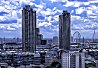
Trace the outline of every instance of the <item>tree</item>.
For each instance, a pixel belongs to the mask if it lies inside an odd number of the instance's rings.
[[[62,68],[60,63],[58,62],[52,62],[51,65],[46,67],[47,68]]]

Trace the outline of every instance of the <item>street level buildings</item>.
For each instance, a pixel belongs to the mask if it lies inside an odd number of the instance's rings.
[[[63,11],[62,15],[59,15],[59,47],[60,49],[69,50],[70,48],[70,13],[66,12],[68,11]]]

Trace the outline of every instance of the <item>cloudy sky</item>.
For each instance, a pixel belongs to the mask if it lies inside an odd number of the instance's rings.
[[[35,11],[36,9],[37,15],[37,27],[40,28],[40,33],[44,35],[45,38],[50,38],[54,36],[58,35],[58,15],[60,15],[64,9],[65,10],[66,10],[71,13],[71,34],[72,36],[74,32],[79,31],[81,35],[81,37],[89,38],[93,38],[92,37],[95,29],[95,38],[98,38],[98,0],[0,0],[0,37],[21,37],[21,22],[22,24],[21,16],[22,16],[21,12],[22,8],[26,5],[31,5],[31,6]]]

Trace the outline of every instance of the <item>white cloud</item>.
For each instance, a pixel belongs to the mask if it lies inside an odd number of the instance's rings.
[[[59,26],[57,24],[56,26],[52,25],[53,27],[52,31],[55,32],[59,32]]]
[[[51,1],[52,3],[55,2],[67,2],[69,0],[48,0]]]
[[[42,4],[38,4],[40,5],[34,4],[37,8],[41,9],[45,6]]]
[[[78,20],[82,18],[79,16],[71,15],[71,20],[73,21],[74,20]]]
[[[56,15],[52,18],[56,21],[59,21],[59,15]]]
[[[98,8],[97,6],[93,5],[91,5],[91,8],[93,8],[93,10],[97,10]]]
[[[7,30],[17,30],[14,28],[12,28],[9,26],[8,25]]]
[[[48,0],[51,1],[52,3],[55,2],[65,2],[69,0]]]
[[[80,14],[84,12],[85,11],[86,11],[85,7],[80,7],[74,11],[76,11],[76,14]]]
[[[73,9],[71,12],[71,15],[74,11]]]
[[[87,22],[89,20],[87,19],[83,19],[83,22]]]
[[[85,2],[73,1],[67,1],[63,6],[67,7],[71,6],[69,7],[80,7],[82,5],[86,5],[84,6],[91,4],[89,2]]]
[[[0,29],[7,30],[14,30],[22,28],[21,27],[21,23],[18,22],[18,23],[5,24],[0,24]]]
[[[80,30],[84,30],[83,26],[81,25],[77,25],[73,24],[72,29],[73,31],[75,29]]]
[[[98,3],[98,0],[88,0],[90,4],[91,3]]]
[[[46,16],[47,15],[51,15],[51,13],[52,12],[43,10],[39,13],[41,13],[41,15]]]
[[[48,19],[48,21],[51,21],[51,18],[53,17],[49,16]]]
[[[55,8],[54,6],[53,11],[57,10],[56,6]]]
[[[90,16],[87,18],[91,18],[96,19],[98,18],[97,16]]]
[[[41,15],[44,14],[45,16],[44,11],[43,9],[46,8],[46,4],[44,3],[38,4],[38,5],[34,3],[34,5],[38,8],[33,8],[39,16],[41,14]],[[41,13],[41,12],[42,12],[43,13]]]
[[[87,2],[83,2],[85,6],[86,5],[89,5],[91,3]]]
[[[44,27],[49,26],[52,24],[49,22],[41,22],[37,25],[40,27],[41,26],[46,26]]]
[[[5,26],[4,25],[0,25],[0,29],[5,29]]]
[[[94,22],[92,22],[92,28],[97,27],[98,29],[98,23]]]
[[[39,10],[41,11],[38,10],[41,15],[45,17],[48,15],[55,15],[55,13],[60,12],[62,12],[60,10],[56,10],[56,8],[53,8],[53,10],[49,8],[45,9],[47,10]]]
[[[21,5],[22,3],[29,4],[31,0],[20,0]]]
[[[60,13],[62,13],[62,11],[57,9],[56,11]]]
[[[1,6],[0,7],[0,12],[5,10],[5,8]]]
[[[74,4],[74,2],[67,2],[67,4],[66,2],[64,6],[63,4],[63,6],[67,7],[75,5]]]
[[[94,14],[93,13],[92,10],[87,10],[87,14],[90,15]]]
[[[54,2],[57,2],[57,0],[49,0],[53,3]]]

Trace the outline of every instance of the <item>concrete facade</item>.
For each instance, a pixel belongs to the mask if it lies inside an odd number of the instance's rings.
[[[53,39],[53,45],[58,45],[59,44],[58,41],[58,36],[54,36]]]
[[[76,52],[70,52],[66,53],[62,53],[62,57],[61,62],[62,60],[61,64],[62,62],[62,68],[85,68],[85,57],[84,53]]]
[[[59,15],[59,47],[60,49],[69,50],[70,48],[70,13],[66,12],[68,11],[63,11],[62,15]]]
[[[27,5],[23,8],[22,13],[22,45],[23,51],[28,52],[26,51],[30,52],[34,52],[35,51],[36,43],[36,30],[35,32],[36,28],[36,11],[33,10],[30,6],[31,5]]]

